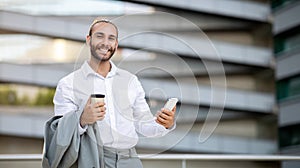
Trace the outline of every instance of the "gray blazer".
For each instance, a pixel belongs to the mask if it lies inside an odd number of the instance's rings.
[[[48,120],[45,125],[44,146],[44,150],[42,164],[43,168],[57,168],[75,167],[84,168],[88,167],[93,168],[104,168],[103,155],[103,148],[102,143],[100,138],[99,129],[97,123],[88,126],[87,131],[83,134],[79,136],[78,128],[79,118],[77,112],[71,112],[61,116],[55,116]]]

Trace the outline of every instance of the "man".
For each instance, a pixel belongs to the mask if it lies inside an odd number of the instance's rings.
[[[100,131],[100,138],[103,144],[104,158],[103,160],[106,168],[137,168],[142,167],[141,161],[138,157],[134,148],[138,141],[138,133],[148,137],[154,137],[163,136],[175,128],[174,119],[176,108],[172,110],[163,109],[157,113],[156,118],[154,118],[145,99],[145,93],[139,81],[136,76],[124,70],[117,68],[110,60],[117,49],[118,45],[118,30],[115,24],[107,20],[95,20],[90,27],[89,33],[86,38],[86,43],[90,48],[91,58],[83,64],[80,69],[70,74],[59,81],[54,99],[55,111],[55,116],[63,115],[74,112],[79,113],[78,131],[80,135],[84,135],[88,126],[96,123]],[[101,94],[105,95],[105,102],[91,104],[90,94]]]

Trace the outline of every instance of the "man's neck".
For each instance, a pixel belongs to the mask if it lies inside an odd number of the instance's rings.
[[[104,77],[106,77],[109,72],[110,72],[111,68],[111,66],[110,61],[98,61],[91,59],[89,62],[89,64],[93,70],[99,74]]]

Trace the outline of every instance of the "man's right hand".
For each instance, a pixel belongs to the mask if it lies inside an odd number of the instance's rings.
[[[103,120],[105,116],[106,110],[105,106],[104,108],[105,103],[101,102],[96,103],[92,104],[91,103],[91,98],[89,98],[85,106],[84,110],[81,115],[80,119],[80,123],[81,127],[83,127],[88,124],[92,124],[96,122],[96,121]]]

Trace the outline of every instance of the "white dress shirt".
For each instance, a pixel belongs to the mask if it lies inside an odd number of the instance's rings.
[[[137,77],[134,75],[124,70],[117,68],[111,61],[111,69],[106,78],[95,72],[86,61],[81,67],[81,68],[68,75],[60,80],[57,86],[55,95],[53,100],[54,104],[55,115],[63,115],[69,112],[77,112],[79,117],[87,101],[91,94],[104,94],[105,96],[106,111],[105,118],[101,121],[97,121],[100,131],[100,135],[104,145],[105,146],[121,149],[128,149],[134,147],[138,141],[138,136],[137,132],[146,137],[158,137],[166,134],[175,128],[175,126],[171,129],[167,129],[163,126],[157,123],[154,118],[145,99],[145,93]],[[81,128],[78,123],[80,134],[85,132],[86,128]]]

